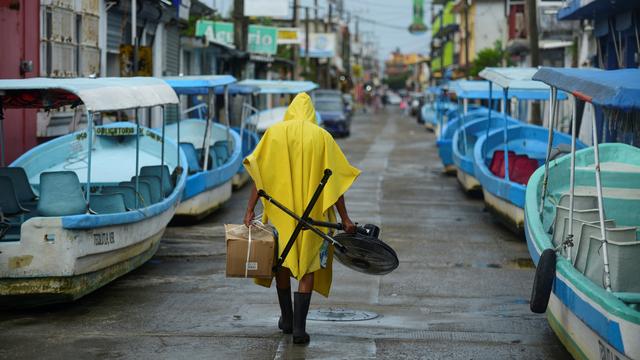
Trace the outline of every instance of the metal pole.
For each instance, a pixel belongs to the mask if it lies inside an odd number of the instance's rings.
[[[208,168],[208,163],[210,140],[210,131],[215,113],[215,92],[213,88],[210,88],[208,96],[209,104],[208,118],[207,119],[203,143],[203,150],[202,150],[204,158],[203,163],[203,171],[206,171]]]
[[[592,127],[594,148],[595,174],[599,219],[601,239],[603,241],[602,248],[605,277],[604,282],[605,289],[609,292],[611,292],[611,284],[609,266],[606,234],[605,230],[604,213],[603,195],[601,182],[600,165],[599,150],[596,121],[592,121]]]
[[[291,60],[293,64],[292,69],[291,80],[297,80],[297,75],[298,55],[299,57],[298,50],[298,45],[291,45]],[[298,0],[293,0],[293,9],[292,26],[297,29],[298,23]]]
[[[5,160],[5,149],[4,128],[4,109],[2,103],[2,99],[0,96],[0,166],[4,167],[5,165],[6,167]]]
[[[546,196],[548,179],[549,173],[549,162],[553,141],[553,131],[555,120],[555,104],[557,101],[557,87],[551,87],[550,94],[550,98],[549,109],[550,113],[549,120],[549,125],[548,142],[546,151],[545,164],[545,172],[543,181],[542,188],[541,200],[539,208],[539,213],[542,214],[544,202]]]
[[[309,34],[309,20],[310,22],[309,13],[309,7],[305,7],[305,74],[307,79],[309,79]]]
[[[464,119],[463,125],[465,121],[466,123],[466,119],[468,108],[468,99],[464,98],[466,99],[463,99],[463,113],[461,118]],[[468,145],[466,129],[467,128],[463,127],[463,140],[465,150],[463,154],[467,155]]]
[[[166,123],[164,115],[165,113],[165,106],[163,105],[159,108],[161,108],[162,116],[162,128],[161,151],[161,169],[165,169],[164,168],[165,162],[165,131]],[[160,183],[161,196],[164,198],[164,191],[163,187],[164,181],[164,172],[165,171],[161,170],[160,174],[160,178],[161,182]]]
[[[180,167],[181,166],[180,159],[180,116],[178,116],[177,119],[177,163],[178,165],[176,166]],[[163,113],[163,117],[164,119],[164,115]]]
[[[570,243],[570,245],[567,249],[567,259],[571,262],[571,256],[573,244],[573,235],[574,237],[573,228],[574,204],[575,180],[575,163],[576,141],[576,127],[577,109],[577,105],[578,99],[574,98],[572,115],[571,124],[571,162],[570,167],[570,186],[569,193],[570,197],[569,216],[569,223],[568,234],[566,241]]]
[[[224,111],[227,129],[226,130],[227,150],[227,154],[231,154],[230,133],[230,129],[229,108],[229,86],[225,84],[224,89]],[[242,144],[242,138],[241,140],[241,146]]]
[[[508,127],[507,122],[508,118],[507,115],[507,111],[506,106],[507,108],[508,94],[508,89],[506,86],[503,90],[503,113],[504,125],[503,130],[504,152],[504,164],[505,174],[504,179],[509,182],[509,174],[508,151],[508,146],[507,142],[508,138],[507,132],[508,134],[507,127]]]
[[[489,85],[489,98],[488,103],[489,107],[488,114],[488,118],[486,132],[485,141],[483,144],[483,155],[484,153],[484,148],[487,142],[490,129],[491,125],[492,108],[493,104],[492,99],[493,88],[493,84],[490,80]]]
[[[138,209],[140,204],[138,202],[140,194],[139,191],[139,154],[140,130],[138,108],[135,109],[136,127],[136,147],[135,170],[135,190],[136,194],[135,199],[136,199],[135,204],[135,208]]]
[[[93,114],[89,111],[86,112],[87,122],[88,148],[88,161],[87,176],[86,187],[87,209],[88,213],[90,208],[91,182],[92,155],[93,137]]]
[[[137,60],[137,0],[131,0],[131,40],[133,47],[133,77],[137,74],[138,69]]]

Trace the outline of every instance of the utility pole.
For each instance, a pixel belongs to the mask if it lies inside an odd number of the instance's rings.
[[[318,0],[314,0],[314,32],[317,33],[319,32],[318,15]],[[315,76],[316,83],[321,84],[320,74],[319,67],[319,60],[318,58],[314,58]]]
[[[536,0],[527,0],[526,6],[527,16],[527,27],[529,38],[530,47],[531,67],[538,67],[540,63],[539,38],[537,22],[537,15]],[[531,110],[532,110],[531,123],[538,125],[542,125],[542,119],[540,105],[538,102],[533,102]]]
[[[297,45],[293,44],[289,46],[291,46],[291,60],[293,64],[292,69],[291,80],[296,80],[297,76],[298,60],[298,55],[299,57],[298,51],[299,49]],[[298,24],[298,0],[293,0],[293,11],[292,24],[293,28],[297,28]]]
[[[469,6],[467,0],[464,0],[464,15],[465,37],[465,78],[469,78],[470,65],[469,58],[469,51],[470,53],[469,44],[469,37],[470,35],[468,18]]]
[[[234,0],[233,18],[234,28],[234,43],[239,50],[245,52],[247,49],[248,23],[244,15],[244,0]],[[239,78],[243,77],[242,71],[244,67],[244,63],[238,72],[237,69],[234,75]]]
[[[328,16],[326,26],[325,33],[331,33],[333,30],[332,18],[333,14],[333,4],[330,2],[328,2]],[[326,67],[326,71],[325,75],[326,79],[326,84],[325,84],[327,88],[331,88],[331,79],[330,70],[331,68],[330,63],[331,59],[327,59]]]
[[[305,73],[305,76],[308,80],[309,74],[309,36],[310,38],[309,29],[309,24],[310,20],[309,13],[309,7],[305,7],[305,65],[304,69]]]

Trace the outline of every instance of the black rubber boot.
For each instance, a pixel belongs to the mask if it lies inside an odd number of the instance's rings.
[[[291,296],[291,288],[283,289],[277,288],[278,298],[281,311],[281,315],[278,322],[278,328],[282,330],[284,334],[291,334],[293,330],[293,308]]]
[[[311,293],[305,293],[295,292],[294,297],[294,302],[293,331],[293,344],[305,344],[309,343],[310,339],[309,335],[305,331],[306,324],[306,320],[309,308],[311,296]]]

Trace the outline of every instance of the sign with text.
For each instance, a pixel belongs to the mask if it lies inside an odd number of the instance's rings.
[[[277,46],[278,28],[256,25],[249,25],[248,30],[248,52],[253,53],[274,55],[277,51]],[[234,24],[229,22],[220,22],[205,20],[199,20],[196,24],[196,29],[195,36],[203,36],[209,41],[221,43],[232,46],[234,45]]]
[[[289,0],[244,0],[244,16],[262,17],[285,18],[290,17],[290,9]]]
[[[219,22],[207,20],[198,20],[196,23],[196,29],[195,36],[204,36],[208,41],[213,42],[217,42],[229,45],[233,45],[234,41],[234,27],[233,23],[227,22]]]
[[[311,33],[309,36],[309,57],[314,58],[333,58],[336,54],[336,33]],[[301,33],[300,50],[300,56],[304,57],[306,55],[305,42],[305,35]]]
[[[301,29],[297,28],[278,28],[278,37],[277,41],[278,45],[300,44],[301,34]]]
[[[271,27],[255,25],[249,25],[248,34],[248,50],[250,53],[263,54],[267,54],[272,55],[277,53],[277,45],[278,29],[275,27]]]

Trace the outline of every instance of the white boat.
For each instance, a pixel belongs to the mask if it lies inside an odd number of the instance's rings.
[[[136,268],[152,257],[158,248],[162,236],[178,205],[186,180],[180,166],[185,160],[176,143],[163,140],[162,133],[131,123],[118,123],[94,127],[94,118],[102,111],[137,109],[178,103],[178,98],[162,79],[147,78],[49,79],[35,78],[19,80],[0,80],[3,108],[30,108],[53,109],[69,105],[84,110],[88,125],[86,129],[46,142],[25,153],[8,167],[0,169],[0,207],[10,226],[0,240],[0,303],[4,306],[23,306],[76,300]]]
[[[308,81],[295,81],[273,80],[261,80],[249,79],[238,82],[239,85],[245,85],[259,88],[258,94],[267,96],[267,108],[258,112],[247,119],[247,123],[253,126],[259,134],[263,134],[269,127],[283,119],[288,106],[283,106],[271,107],[269,98],[273,95],[295,95],[302,92],[309,92],[317,88],[318,84]],[[316,111],[316,118],[319,126],[322,124],[321,116]]]

